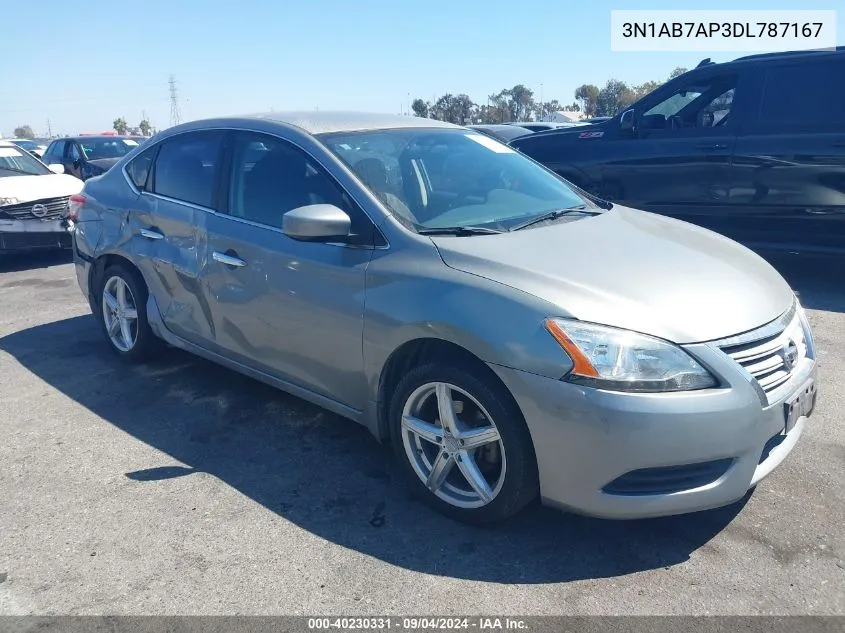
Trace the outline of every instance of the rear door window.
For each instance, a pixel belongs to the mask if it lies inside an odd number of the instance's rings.
[[[66,141],[61,140],[59,141],[55,141],[49,146],[47,151],[44,156],[45,162],[49,162],[48,159],[57,163],[61,163],[63,159],[65,144],[66,146]]]
[[[769,67],[765,74],[765,83],[756,126],[771,131],[845,131],[845,57],[839,55],[837,59],[804,61],[798,64]]]
[[[163,142],[156,156],[152,191],[157,194],[178,200],[210,208],[214,206],[215,178],[220,159],[223,137],[223,133],[218,131],[208,131],[183,134]]]

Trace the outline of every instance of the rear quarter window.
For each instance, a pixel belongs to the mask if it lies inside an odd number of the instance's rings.
[[[153,147],[143,152],[133,159],[126,167],[126,172],[132,182],[139,191],[149,190],[147,188],[154,159],[157,148]]]

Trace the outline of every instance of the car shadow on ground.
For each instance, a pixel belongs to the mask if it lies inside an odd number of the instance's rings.
[[[506,524],[484,528],[468,527],[440,516],[412,497],[396,475],[391,450],[377,443],[364,428],[258,382],[174,349],[147,366],[126,366],[109,351],[93,316],[86,315],[35,327],[0,338],[0,348],[40,378],[107,422],[171,456],[140,471],[120,473],[142,486],[155,486],[158,481],[205,471],[284,518],[322,538],[398,566],[431,574],[502,583],[539,583],[611,577],[679,564],[726,527],[749,499],[726,508],[679,517],[631,522],[614,522],[575,516],[535,505]],[[186,500],[185,513],[205,502],[200,498]]]
[[[53,250],[41,252],[20,254],[10,254],[0,255],[0,273],[18,272],[43,268],[70,263],[73,257],[70,249],[63,250]]]

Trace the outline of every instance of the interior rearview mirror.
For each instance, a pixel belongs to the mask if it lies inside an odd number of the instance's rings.
[[[316,241],[325,242],[346,240],[350,237],[351,220],[348,214],[336,206],[329,204],[314,204],[296,208],[287,212],[283,216],[283,231],[288,237],[302,241]]]
[[[65,173],[65,169],[63,165],[61,164],[57,164],[53,163],[55,164],[50,164],[49,163],[48,168],[52,172],[56,174],[63,174]]]
[[[619,128],[621,132],[630,135],[636,134],[636,114],[633,108],[623,112],[620,118]]]

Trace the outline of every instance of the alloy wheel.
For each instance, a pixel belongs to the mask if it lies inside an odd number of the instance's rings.
[[[506,456],[501,436],[491,416],[473,396],[457,386],[443,382],[429,382],[415,389],[406,400],[403,410],[401,424],[402,439],[406,454],[415,473],[431,492],[446,503],[461,508],[479,508],[491,503],[503,486],[506,473]]]
[[[111,342],[120,352],[129,352],[136,346],[138,335],[138,315],[135,299],[130,288],[123,278],[116,276],[111,276],[104,286],[102,298],[102,309],[105,328]]]

